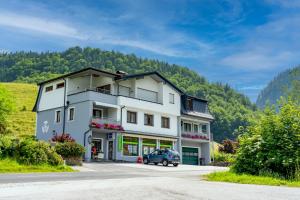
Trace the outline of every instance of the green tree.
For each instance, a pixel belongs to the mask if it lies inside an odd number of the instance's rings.
[[[300,173],[299,163],[300,161],[300,106],[290,99],[281,102],[279,113],[276,112],[275,108],[267,108],[261,116],[255,123],[245,129],[243,134],[240,138],[240,146],[233,169],[238,173],[248,173],[258,175],[264,173],[273,174],[286,178],[294,178],[299,179]]]
[[[14,107],[14,102],[12,97],[8,91],[2,86],[0,84],[0,134],[3,133],[5,133],[7,124],[7,116],[13,111]]]

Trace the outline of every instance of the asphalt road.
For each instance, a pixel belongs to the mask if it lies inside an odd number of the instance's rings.
[[[166,168],[159,166],[149,166],[134,164],[88,164],[80,168],[81,172],[73,173],[22,174],[0,175],[0,199],[16,200],[35,199],[68,199],[72,200],[83,199],[107,199],[111,200],[120,199],[127,199],[131,200],[140,199],[206,199],[218,199],[227,200],[232,199],[236,200],[249,199],[261,200],[276,199],[281,200],[285,199],[300,200],[300,189],[294,188],[267,186],[247,185],[224,183],[209,182],[200,180],[199,174],[205,174],[214,171],[224,170],[224,168],[185,166],[181,166],[177,168],[171,167]]]

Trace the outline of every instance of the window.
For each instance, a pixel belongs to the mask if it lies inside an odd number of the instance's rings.
[[[191,124],[189,123],[184,123],[184,132],[191,132]]]
[[[170,119],[167,117],[161,117],[161,127],[164,128],[170,128]]]
[[[193,131],[194,133],[198,133],[199,132],[199,128],[198,124],[194,124],[193,127]]]
[[[172,149],[173,143],[172,141],[160,140],[160,149]]]
[[[60,123],[61,119],[61,112],[62,111],[59,110],[55,111],[55,121],[56,123]]]
[[[187,109],[189,110],[193,110],[193,100],[191,99],[187,99]]]
[[[137,122],[137,113],[135,112],[127,111],[127,123],[132,123],[136,124]]]
[[[133,137],[123,136],[123,155],[128,156],[138,156],[139,148],[139,138],[135,137]]]
[[[170,93],[169,94],[169,103],[174,104],[174,94]]]
[[[156,141],[155,139],[151,139],[143,138],[142,145],[143,143],[143,148],[142,146],[143,152],[142,151],[143,155],[146,155],[151,153],[154,152],[154,151],[156,147]]]
[[[74,119],[75,112],[75,108],[69,108],[69,116],[68,114],[69,118],[69,121],[73,121]]]
[[[207,133],[207,126],[208,125],[204,124],[202,126],[202,133]]]
[[[111,94],[111,85],[109,84],[107,85],[101,86],[96,88],[96,91],[102,93],[107,94]]]
[[[53,86],[49,86],[45,88],[45,92],[49,92],[53,90]]]
[[[98,109],[94,108],[93,111],[93,117],[96,118],[103,118],[103,110],[102,109]]]
[[[64,86],[64,82],[60,83],[59,82],[56,86],[56,89],[63,88]]]
[[[148,114],[144,114],[144,125],[153,126],[154,125],[154,121],[153,123],[154,119],[153,121],[154,117],[155,116]]]

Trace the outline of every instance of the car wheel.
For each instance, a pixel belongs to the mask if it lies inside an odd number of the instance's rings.
[[[156,162],[153,164],[158,165],[158,163]]]
[[[144,158],[143,163],[145,164],[149,164],[149,162],[148,158]]]
[[[178,163],[174,163],[173,166],[176,167],[178,166]]]
[[[164,167],[165,166],[168,166],[168,160],[164,159],[162,163]]]

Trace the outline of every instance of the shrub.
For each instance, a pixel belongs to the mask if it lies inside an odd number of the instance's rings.
[[[236,153],[236,151],[238,147],[238,143],[234,141],[227,139],[225,141],[224,139],[221,145],[220,145],[218,149],[220,153],[221,152],[232,154]]]
[[[50,147],[46,153],[48,158],[48,164],[55,166],[59,165],[63,165],[63,160],[61,156],[62,155],[60,155],[56,152],[54,148]]]
[[[69,142],[75,142],[75,138],[74,140],[70,135],[71,134],[62,134],[60,135],[56,135],[52,137],[51,141],[56,142],[62,142],[60,143]]]
[[[264,174],[266,173],[284,177],[288,179],[299,179],[300,153],[300,117],[300,106],[290,101],[289,101],[282,104],[279,113],[276,113],[275,109],[268,108],[257,122],[257,123],[250,126],[246,129],[244,135],[239,138],[240,142],[240,146],[237,153],[237,159],[233,166],[233,170],[238,173],[247,173],[255,175]]]
[[[38,142],[31,140],[25,140],[21,142],[19,148],[19,152],[18,161],[25,164],[30,165],[45,164],[47,163],[47,159],[46,148],[47,148],[45,143],[43,142]]]
[[[48,143],[41,141],[36,141],[28,139],[21,142],[18,149],[18,161],[24,164],[31,165],[38,165],[42,164],[59,165],[63,163],[63,161],[61,157],[60,157]]]
[[[67,142],[63,143],[59,143],[55,146],[56,152],[62,156],[64,158],[80,157],[84,154],[85,150],[83,146],[77,143],[73,142]]]
[[[232,164],[235,160],[235,156],[236,155],[227,153],[215,151],[214,154],[214,162],[211,164],[218,166],[228,166]]]
[[[8,136],[6,136],[2,135],[1,137],[0,135],[0,158],[9,157],[13,157],[15,154],[16,146],[18,142],[18,140],[12,137]]]

